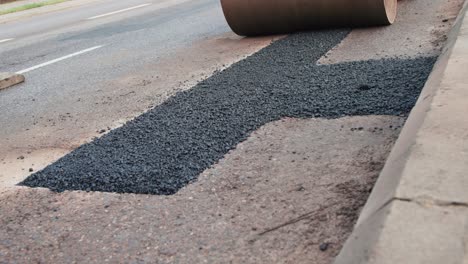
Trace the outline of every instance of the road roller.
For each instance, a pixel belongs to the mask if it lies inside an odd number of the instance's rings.
[[[243,36],[252,36],[290,33],[298,31],[327,28],[346,27],[348,28],[357,27],[380,26],[392,24],[395,20],[397,12],[397,0],[221,0],[222,7],[226,20],[233,31],[237,34]]]

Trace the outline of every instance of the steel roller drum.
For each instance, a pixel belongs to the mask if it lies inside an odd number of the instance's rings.
[[[397,11],[397,0],[221,0],[223,11],[227,21],[232,30],[238,35],[249,36],[287,33],[291,32],[311,29],[341,27],[350,27],[373,26],[389,25],[394,22]]]

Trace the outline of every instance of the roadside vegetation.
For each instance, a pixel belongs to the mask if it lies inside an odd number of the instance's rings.
[[[4,15],[6,14],[13,13],[30,9],[41,7],[43,6],[55,4],[67,1],[69,0],[47,0],[49,1],[44,1],[40,2],[27,4],[20,6],[15,7],[4,10],[0,10],[0,15]]]

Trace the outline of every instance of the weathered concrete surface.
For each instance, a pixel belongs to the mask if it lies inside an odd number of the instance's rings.
[[[356,229],[348,240],[347,245],[340,254],[335,263],[357,264],[368,263],[391,264],[400,263],[423,264],[465,264],[468,236],[467,228],[468,220],[468,208],[452,206],[442,207],[437,205],[421,204],[405,201],[395,200],[380,210],[360,225]]]
[[[398,2],[399,7],[397,19],[393,25],[389,27],[380,27],[357,29],[353,30],[343,42],[329,52],[318,62],[321,64],[332,64],[349,61],[354,61],[386,58],[390,57],[411,58],[422,56],[438,56],[442,49],[447,38],[447,33],[451,28],[464,1],[465,0],[434,0],[428,1],[422,0],[402,0]]]
[[[468,21],[465,17],[466,3],[449,38],[447,47],[438,62],[404,128],[359,219],[356,230],[337,259],[336,263],[400,263],[403,257],[409,263],[461,263],[460,254],[464,254],[459,247],[449,247],[447,252],[439,250],[443,244],[455,242],[461,244],[466,243],[466,233],[459,231],[466,227],[468,202],[468,125],[466,117],[468,110],[468,80],[466,72],[468,65]],[[428,220],[443,209],[450,210],[449,222]],[[422,207],[425,209],[401,211],[399,205],[393,205],[401,201]],[[461,229],[446,234],[447,226],[455,224]],[[381,215],[384,208],[392,208],[392,213]],[[417,235],[411,233],[414,229],[413,222],[420,231]],[[376,230],[369,232],[369,222],[376,226]],[[376,241],[368,244],[363,240]],[[444,235],[433,235],[437,233],[444,233]],[[433,215],[426,218],[425,214]]]
[[[21,83],[25,81],[25,77],[23,75],[14,73],[8,73],[0,72],[0,90],[5,89],[14,85]]]
[[[40,188],[33,189],[17,187],[0,189],[0,260],[9,263],[103,263],[107,261],[111,263],[165,263],[304,263],[325,264],[331,262],[348,236],[376,178],[404,122],[404,117],[386,116],[367,116],[336,119],[285,119],[264,125],[217,164],[203,173],[198,180],[171,196],[73,192],[56,193]],[[328,247],[322,252],[320,246],[328,243]]]

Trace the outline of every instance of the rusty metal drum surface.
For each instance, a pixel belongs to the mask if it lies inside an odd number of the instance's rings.
[[[393,23],[396,16],[397,4],[397,0],[221,0],[223,11],[229,25],[234,32],[240,35],[248,36],[287,33],[291,32],[311,29],[337,27],[350,27],[371,26],[388,25]]]

